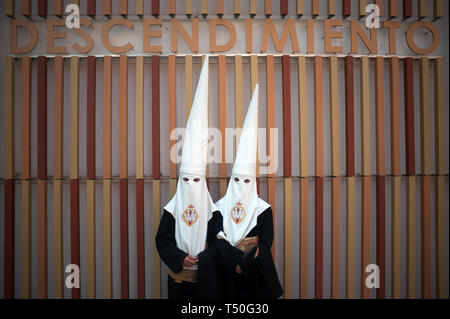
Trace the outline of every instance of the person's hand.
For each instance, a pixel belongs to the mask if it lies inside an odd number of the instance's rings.
[[[235,269],[236,273],[241,274],[242,274],[242,271],[239,265],[237,265]]]
[[[182,264],[182,266],[188,268],[198,264],[198,257],[193,257],[189,255],[187,256],[186,256]]]

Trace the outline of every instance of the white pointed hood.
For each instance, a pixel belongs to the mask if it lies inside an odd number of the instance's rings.
[[[240,240],[246,237],[251,230],[257,223],[257,219],[260,213],[266,210],[270,205],[258,197],[256,183],[257,140],[258,122],[258,100],[259,86],[256,84],[242,130],[231,178],[225,196],[216,203],[216,204],[223,216],[223,231],[217,235],[218,238],[227,240],[233,246],[237,245]]]
[[[175,220],[175,236],[177,247],[195,258],[205,248],[208,222],[211,217],[213,212],[218,210],[211,198],[207,186],[205,177],[207,160],[208,138],[208,56],[204,61],[195,96],[187,124],[182,151],[182,159],[176,193],[169,203],[163,208],[172,214]],[[196,269],[196,266],[189,268]]]

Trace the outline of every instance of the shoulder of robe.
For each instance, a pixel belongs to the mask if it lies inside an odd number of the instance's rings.
[[[259,215],[264,212],[268,209],[271,208],[271,205],[262,199],[258,197],[258,215]]]
[[[217,206],[218,210],[221,214],[222,216],[223,214],[223,208],[225,201],[225,197],[222,197],[222,198],[214,204]]]

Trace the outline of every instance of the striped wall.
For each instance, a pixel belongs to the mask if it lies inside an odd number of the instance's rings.
[[[292,55],[223,55],[210,56],[209,124],[223,132],[226,127],[241,127],[254,85],[260,83],[260,128],[277,128],[278,169],[274,174],[258,176],[258,191],[274,208],[275,241],[272,248],[278,272],[285,291],[284,298],[448,298],[448,152],[448,97],[444,64],[447,57],[411,57]],[[169,162],[169,150],[176,142],[168,140],[171,129],[185,126],[201,69],[202,55],[108,56],[4,57],[0,141],[0,231],[0,274],[1,278],[0,296],[4,298],[166,298],[167,269],[155,252],[154,239],[163,207],[176,190],[177,164]],[[125,1],[80,1],[89,16],[122,14],[155,15],[275,15],[338,15],[337,7],[353,16],[365,1],[296,1],[296,11],[291,10],[293,1],[136,1],[136,11]],[[5,15],[61,15],[62,5],[49,6],[46,1],[38,1],[35,14],[35,1],[6,1]],[[208,168],[208,184],[214,201],[224,194],[232,165],[211,163]],[[365,288],[365,267],[368,263],[380,266],[380,290]],[[80,264],[81,289],[65,288],[66,265]],[[404,1],[398,6],[384,2],[383,12],[394,18],[407,18],[412,1]],[[263,154],[273,147],[268,138],[257,145]]]

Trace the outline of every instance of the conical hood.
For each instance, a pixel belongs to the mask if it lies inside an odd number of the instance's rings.
[[[256,84],[243,126],[236,156],[232,172],[235,175],[256,176],[257,145],[258,117],[258,98],[259,86]]]
[[[208,64],[208,56],[206,56],[203,65],[191,110],[186,127],[186,131],[182,151],[182,159],[180,167],[180,173],[200,175],[204,176],[206,173],[206,169],[208,145],[208,73],[209,69]]]

